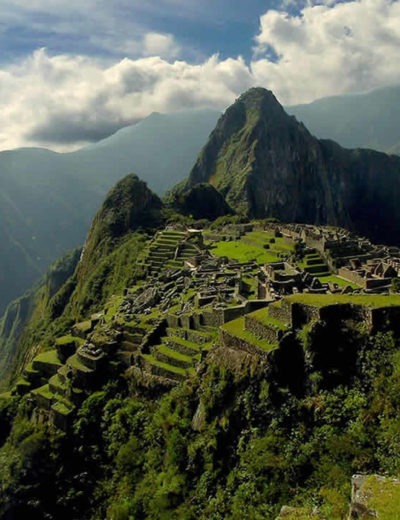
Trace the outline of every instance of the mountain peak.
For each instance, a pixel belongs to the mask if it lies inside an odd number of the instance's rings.
[[[277,106],[282,110],[283,109],[273,92],[269,90],[262,87],[253,87],[246,91],[239,97],[237,101],[245,104],[249,108],[263,108]]]
[[[239,97],[233,107],[237,104],[246,112],[246,120],[253,123],[260,119],[265,120],[279,121],[283,117],[288,118],[288,116],[277,99],[271,91],[261,87],[253,87]]]
[[[237,211],[252,217],[262,216],[265,212],[265,204],[258,193],[249,195],[252,190],[250,184],[255,175],[264,176],[266,187],[273,179],[282,184],[286,183],[285,174],[291,169],[288,165],[292,149],[307,149],[308,144],[312,138],[304,126],[286,113],[272,92],[263,88],[257,87],[249,90],[240,96],[226,111],[221,117],[207,144],[204,148],[190,174],[187,187],[191,187],[199,183],[208,182],[224,195],[229,205]],[[277,176],[276,165],[277,159],[282,165],[282,175]],[[276,214],[275,203],[271,211]],[[267,181],[268,176],[272,177]]]
[[[370,237],[392,243],[400,228],[400,218],[398,214],[396,201],[400,195],[398,179],[400,168],[400,159],[368,150],[345,150],[335,143],[319,140],[310,134],[306,127],[292,116],[288,115],[271,92],[262,88],[252,88],[237,99],[222,116],[192,170],[184,190],[188,190],[199,183],[209,183],[221,193],[232,209],[251,218],[275,217],[283,221],[338,225],[343,226]],[[385,177],[382,183],[382,171]]]
[[[118,182],[109,192],[102,206],[95,217],[84,248],[84,255],[86,259],[108,248],[110,244],[123,237],[129,232],[139,229],[157,228],[163,221],[163,204],[159,197],[150,190],[145,182],[141,180],[134,174],[130,174]]]

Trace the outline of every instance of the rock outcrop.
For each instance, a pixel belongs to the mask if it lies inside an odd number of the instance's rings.
[[[400,507],[399,503],[400,493],[400,481],[396,479],[392,479],[377,475],[363,475],[357,474],[352,477],[352,493],[350,510],[348,520],[373,518],[390,519],[400,518]]]
[[[222,194],[211,185],[206,183],[200,183],[192,187],[186,192],[177,195],[172,203],[174,207],[177,211],[186,215],[190,215],[196,219],[201,219],[205,218],[209,220],[214,220],[219,217],[227,215],[233,214],[233,210],[229,207]]]

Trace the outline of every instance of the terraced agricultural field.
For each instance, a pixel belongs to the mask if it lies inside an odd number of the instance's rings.
[[[350,303],[361,305],[372,308],[386,307],[391,306],[400,306],[400,294],[383,295],[377,294],[376,295],[372,294],[364,295],[358,294],[354,295],[350,294],[349,295],[335,294],[312,294],[302,293],[286,297],[286,300],[293,303],[301,303],[311,305],[318,307],[340,303],[343,304]]]
[[[342,278],[335,275],[325,275],[319,277],[321,283],[327,283],[336,284],[340,287],[345,287],[349,286],[354,289],[360,288],[359,287],[359,286]]]
[[[294,251],[294,243],[292,244],[282,237],[274,237],[266,232],[260,231],[253,231],[243,235],[239,241],[221,241],[213,244],[211,251],[215,256],[225,256],[231,259],[241,262],[246,262],[254,260],[260,264],[279,261],[282,257],[288,255]]]

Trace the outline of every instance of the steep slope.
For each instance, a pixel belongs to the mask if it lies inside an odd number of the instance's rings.
[[[370,148],[388,153],[400,153],[400,86],[396,85],[371,91],[366,93],[327,97],[307,104],[286,107],[285,110],[304,123],[311,132],[319,138],[333,139],[343,146],[349,148],[355,148],[359,147]]]
[[[53,298],[73,274],[80,257],[81,249],[76,249],[55,262],[37,286],[29,290],[19,298],[9,304],[3,317],[0,321],[0,389],[6,388],[14,373],[19,367],[25,364],[26,356],[32,356],[40,346],[43,329],[51,323],[51,317],[48,312]]]
[[[118,293],[122,294],[124,289],[136,276],[136,259],[143,249],[147,239],[147,232],[153,233],[158,227],[164,225],[166,217],[162,202],[136,175],[132,174],[122,179],[109,193],[94,219],[82,253],[80,249],[68,254],[54,265],[39,284],[9,305],[0,324],[0,389],[5,386],[36,353],[55,335],[67,332],[72,323],[101,308],[105,301],[113,295]]]
[[[317,141],[304,126],[284,111],[271,92],[261,88],[255,88],[242,95],[226,112],[221,118],[193,168],[183,190],[187,190],[199,183],[208,182],[224,195],[229,205],[237,211],[250,217],[273,217],[283,220],[322,224],[342,225],[378,241],[397,243],[400,229],[400,212],[397,207],[400,194],[400,158],[368,150],[347,150],[330,141]]]
[[[125,250],[129,241],[138,230],[142,233],[156,229],[164,224],[166,220],[166,216],[163,204],[159,198],[148,188],[146,183],[141,181],[136,175],[132,174],[119,181],[109,193],[94,219],[84,246],[82,258],[76,272],[76,288],[71,298],[71,304],[75,315],[94,304],[99,306],[103,300],[100,294],[105,294],[111,289],[107,281],[117,262],[113,258],[113,266],[109,262],[108,255],[118,250],[118,246]],[[135,255],[132,255],[131,276],[133,272]],[[141,247],[137,246],[136,256],[139,252]],[[96,286],[100,293],[92,291]],[[134,241],[138,240],[135,234]],[[125,260],[129,262],[129,257]]]
[[[132,171],[137,171],[157,193],[161,193],[185,177],[220,114],[211,110],[192,110],[169,115],[153,114],[138,124],[124,129],[109,138],[73,153],[61,154],[41,149],[22,149],[4,152],[0,152],[0,181],[2,188],[0,196],[0,316],[10,300],[25,292],[46,270],[50,264],[70,249],[82,244],[94,214],[110,187],[122,177]]]

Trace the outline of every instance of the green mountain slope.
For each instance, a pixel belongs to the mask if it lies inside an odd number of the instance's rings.
[[[0,196],[0,316],[4,311],[6,304],[29,288],[47,270],[48,266],[67,251],[82,244],[96,210],[112,185],[131,171],[137,171],[153,190],[161,194],[186,176],[197,154],[206,140],[219,114],[211,110],[193,110],[170,115],[154,114],[136,125],[124,129],[107,139],[73,153],[60,154],[41,149],[22,149],[4,152],[0,152],[0,180],[2,188]]]
[[[238,212],[254,218],[273,217],[286,221],[339,225],[347,227],[376,241],[397,243],[400,230],[400,214],[397,203],[400,193],[400,159],[370,150],[347,150],[331,141],[320,141],[313,137],[303,125],[284,111],[271,92],[258,88],[249,91],[240,97],[222,116],[192,170],[183,192],[200,183],[208,182],[221,192],[230,206]]]
[[[65,289],[37,305],[48,321],[30,322],[31,345],[35,345],[35,334],[59,347],[31,354],[24,373],[37,385],[23,397],[0,393],[1,518],[144,519],[260,519],[308,518],[340,520],[348,516],[353,473],[399,475],[398,439],[400,357],[399,296],[296,294],[222,324],[204,326],[200,318],[183,311],[179,320],[162,330],[153,326],[170,315],[177,317],[175,305],[162,308],[145,297],[162,283],[161,306],[167,303],[163,296],[180,284],[180,295],[186,305],[194,298],[188,286],[206,274],[173,269],[168,276],[162,263],[157,274],[135,280],[135,268],[148,240],[138,229],[144,226],[153,240],[146,252],[156,254],[174,248],[179,231],[150,229],[165,222],[163,204],[134,176],[127,177],[112,190],[94,220],[82,260],[72,278],[74,286],[58,319],[50,318],[55,300]],[[389,520],[398,514],[398,480],[386,479],[387,492],[372,487],[376,480],[370,479],[368,502],[378,517]],[[73,298],[82,302],[84,295],[97,298],[76,317],[86,320],[74,326],[72,332],[82,334],[89,320],[97,323],[85,348],[59,356],[85,342],[84,337],[73,337],[66,328]],[[121,366],[118,356],[103,359],[98,382],[91,380],[98,344],[111,351],[116,342],[129,349],[129,367]],[[140,330],[140,342],[154,340],[153,353],[140,355],[135,344]],[[48,294],[55,292],[66,271],[62,269]],[[110,342],[118,325],[124,326],[124,336]],[[101,281],[90,283],[106,265],[109,270]],[[242,264],[247,282],[258,276]],[[103,307],[103,323],[89,313]],[[275,236],[269,245],[287,245],[284,238]],[[130,313],[129,302],[145,304]],[[260,231],[249,234],[254,238],[267,232]]]
[[[147,239],[146,232],[152,232],[165,223],[170,212],[167,212],[158,196],[152,193],[144,182],[132,174],[123,179],[111,190],[94,219],[82,252],[78,251],[68,255],[55,264],[40,284],[9,305],[0,324],[0,377],[3,388],[39,350],[47,346],[53,336],[67,332],[71,324],[100,309],[115,292],[121,295],[129,280],[134,280],[137,274],[136,258],[141,252]]]
[[[57,300],[52,300],[55,296],[73,274],[77,265],[81,252],[78,248],[55,262],[37,286],[31,289],[18,299],[9,304],[0,322],[0,388],[4,389],[8,386],[16,373],[42,348],[46,347],[46,342],[43,333],[51,324],[54,317],[51,311],[57,305]]]

